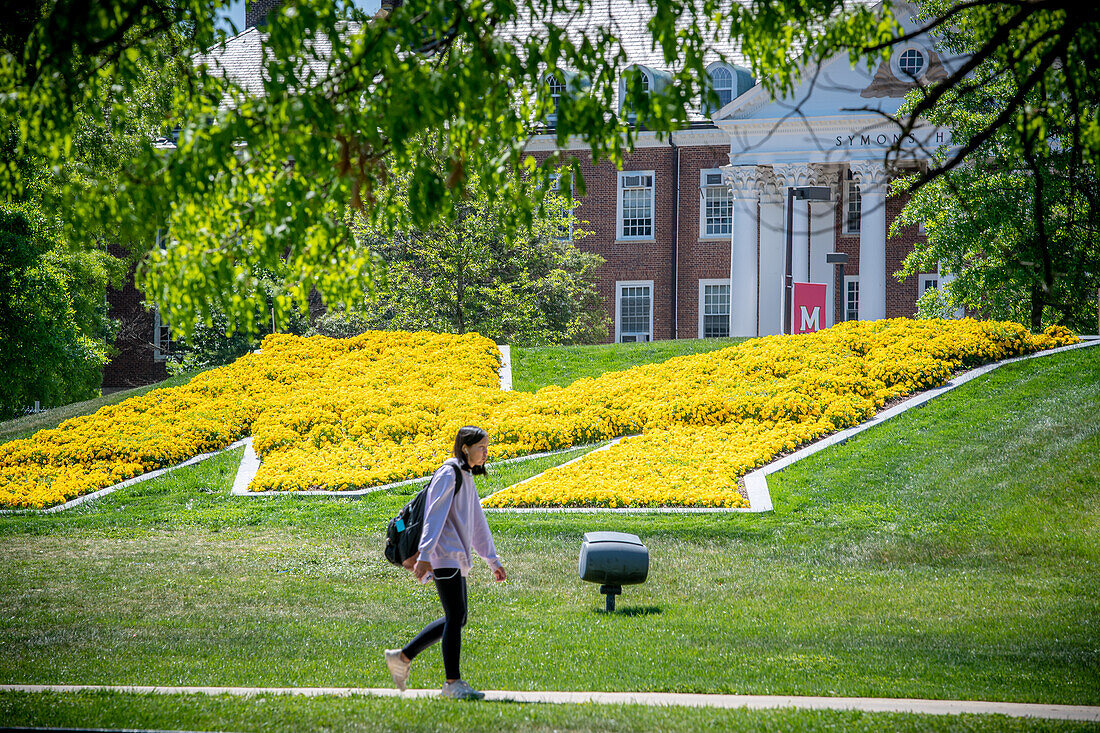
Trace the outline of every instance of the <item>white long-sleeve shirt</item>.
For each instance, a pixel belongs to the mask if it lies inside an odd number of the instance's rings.
[[[455,496],[455,472],[453,466],[461,465],[452,456],[434,474],[429,484],[425,507],[425,515],[419,547],[420,560],[427,560],[433,568],[459,568],[463,576],[467,575],[472,565],[470,552],[471,548],[494,569],[502,566],[483,512],[472,474],[462,469],[463,485]]]

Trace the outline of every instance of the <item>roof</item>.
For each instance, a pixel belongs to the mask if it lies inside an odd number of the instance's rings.
[[[656,48],[648,26],[654,14],[648,0],[594,0],[583,15],[560,13],[545,16],[567,32],[574,41],[586,33],[591,37],[601,27],[609,28],[616,36],[626,57],[625,67],[636,64],[660,73],[677,70],[676,60],[670,65],[665,61],[662,49]],[[247,94],[262,95],[264,90],[263,49],[267,34],[255,28],[250,28],[195,57],[195,64],[206,63],[214,75],[226,74]],[[748,65],[738,41],[729,37],[728,30],[710,34],[720,36],[710,47],[703,59],[707,65],[723,59],[735,67],[745,70]],[[545,19],[525,18],[502,29],[502,35],[522,39],[546,37]],[[327,59],[331,49],[330,40],[323,36],[318,39],[317,58],[310,62],[311,70],[319,79],[327,70]],[[746,93],[744,84],[738,83],[734,101],[718,113],[716,117],[736,116],[735,109],[742,106],[746,98],[759,98],[762,90],[757,88]],[[712,118],[696,103],[687,116],[691,127],[709,126]],[[359,23],[349,22],[342,35],[350,36],[358,30]],[[751,5],[754,0],[722,0],[728,4]],[[876,5],[884,0],[854,0],[860,4]],[[614,91],[613,105],[617,108],[619,101],[619,88]],[[909,7],[905,0],[896,0],[901,7]],[[679,27],[686,27],[689,20],[682,20]],[[743,75],[747,79],[749,75],[746,70]]]
[[[193,59],[195,66],[206,65],[213,76],[226,76],[248,95],[259,96],[264,93],[264,48],[268,35],[253,26],[200,54],[196,54]],[[329,67],[328,60],[331,56],[331,39],[323,35],[319,35],[314,41],[315,54],[308,61],[302,78],[307,78],[312,74],[318,81],[327,74]],[[349,21],[342,30],[341,36],[349,37],[359,30],[359,23]],[[222,107],[228,106],[230,100],[224,100]]]
[[[619,41],[626,58],[624,68],[634,65],[641,65],[658,72],[678,71],[678,65],[666,63],[662,48],[656,47],[648,25],[653,16],[653,11],[647,0],[595,0],[587,9],[584,15],[553,13],[541,19],[527,18],[504,29],[503,33],[521,39],[546,37],[546,19],[566,30],[571,40],[578,41],[585,33],[595,40],[597,28],[608,27]],[[747,64],[739,42],[728,38],[712,43],[703,59],[707,65],[723,60],[736,67],[747,69]],[[688,121],[695,125],[708,122],[710,117],[697,109],[689,110]],[[615,89],[613,104],[616,109],[619,104],[619,90]],[[751,0],[726,0],[727,3],[751,4]],[[686,28],[689,21],[683,18],[677,27]]]
[[[561,14],[551,15],[550,19],[568,31],[573,39],[578,40],[585,33],[594,34],[599,27],[608,27],[615,33],[627,58],[626,66],[638,64],[658,72],[675,71],[665,61],[661,48],[656,48],[647,26],[654,13],[645,0],[599,0],[582,16]],[[263,95],[264,89],[263,53],[267,34],[253,26],[202,53],[194,55],[195,66],[205,64],[213,76],[225,75],[249,95]],[[722,57],[735,66],[743,67],[745,62],[738,43],[728,40],[713,44],[705,59],[707,64],[719,61]],[[546,35],[545,20],[526,19],[504,29],[502,35],[523,39]],[[329,38],[320,37],[317,58],[311,62],[312,72],[322,76],[328,67],[320,60],[326,58],[331,47]],[[689,113],[689,121],[696,125],[709,121],[707,116],[696,110]],[[350,37],[360,25],[349,22],[345,32]],[[617,106],[619,93],[616,88],[613,104]],[[231,104],[226,99],[223,109]],[[731,0],[747,3],[751,0]]]

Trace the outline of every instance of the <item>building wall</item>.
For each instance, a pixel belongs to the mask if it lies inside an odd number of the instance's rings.
[[[168,378],[165,362],[154,357],[154,312],[145,309],[143,294],[134,286],[134,273],[132,268],[121,290],[107,288],[108,316],[119,322],[119,330],[114,345],[116,352],[104,368],[102,387],[106,389],[118,389],[152,384]]]
[[[652,241],[621,241],[617,239],[618,170],[606,161],[594,166],[585,152],[578,153],[586,186],[586,195],[578,198],[577,216],[583,223],[580,227],[593,233],[576,242],[578,249],[599,254],[605,261],[598,274],[597,286],[604,303],[609,325],[609,342],[615,338],[616,284],[623,281],[653,281],[653,339],[693,338],[698,336],[698,283],[700,279],[728,278],[730,265],[730,239],[700,239],[700,171],[728,164],[728,145],[680,147],[664,145],[637,149],[625,159],[622,171],[654,171],[654,236]],[[674,264],[673,257],[678,248],[679,254]]]
[[[604,301],[609,327],[608,341],[614,340],[616,311],[616,283],[622,281],[653,281],[653,339],[696,338],[699,333],[699,280],[728,278],[730,273],[730,237],[707,239],[700,237],[700,172],[728,164],[728,146],[711,145],[674,147],[667,146],[639,148],[624,161],[623,171],[654,171],[654,239],[650,242],[617,241],[618,171],[606,161],[594,167],[584,152],[578,153],[586,184],[586,196],[580,197],[577,213],[585,229],[594,233],[578,241],[577,248],[604,256],[606,263],[598,272],[598,289]],[[916,278],[900,283],[893,277],[921,235],[914,225],[887,239],[887,317],[910,317],[914,315],[917,289]],[[844,235],[842,227],[846,204],[843,189],[845,179],[843,171],[836,182],[841,193],[835,203],[836,250],[849,255],[845,275],[859,275],[859,235]],[[887,199],[887,222],[894,221],[907,199],[892,196]],[[675,287],[675,319],[673,323],[673,252],[678,248]],[[844,302],[843,296],[834,318],[843,321]],[[678,180],[678,192],[673,192],[673,180]],[[678,198],[679,209],[676,213],[673,204]]]
[[[731,239],[729,235],[718,238],[700,238],[700,210],[702,206],[700,187],[700,172],[728,165],[728,146],[696,146],[680,148],[681,164],[680,214],[678,312],[676,338],[694,338],[699,336],[699,281],[703,279],[729,279],[730,273]]]
[[[887,286],[886,311],[889,318],[914,316],[916,312],[918,278],[913,276],[900,283],[893,274],[901,270],[905,259],[913,250],[915,243],[926,239],[915,224],[902,228],[898,235],[887,238],[886,262],[888,279]],[[892,196],[887,199],[887,216],[888,226],[892,225],[909,199],[907,196]]]
[[[671,339],[672,236],[674,155],[669,146],[638,149],[624,160],[623,171],[654,171],[653,236],[651,241],[620,241],[617,237],[618,170],[605,161],[594,167],[586,154],[579,155],[586,188],[586,195],[579,198],[575,213],[583,223],[580,227],[592,233],[576,242],[579,249],[598,254],[606,260],[598,272],[597,287],[606,309],[609,325],[609,342],[615,338],[616,283],[622,281],[653,281],[653,339]]]
[[[916,276],[900,282],[893,275],[902,268],[905,259],[918,241],[924,241],[926,237],[915,224],[902,229],[896,236],[887,236],[886,249],[886,318],[913,317],[916,313],[917,288],[918,284]],[[848,254],[849,260],[845,267],[845,276],[859,275],[859,234],[845,235],[842,229],[846,206],[845,198],[842,194],[838,198],[836,215],[837,251]],[[888,195],[886,217],[888,231],[910,198],[907,194],[899,196]],[[843,321],[844,299],[835,315],[837,322]],[[842,176],[841,185],[845,182]]]

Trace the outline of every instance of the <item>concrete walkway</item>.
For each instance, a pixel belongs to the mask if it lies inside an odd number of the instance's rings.
[[[933,715],[994,714],[1018,717],[1100,722],[1100,706],[1089,706],[978,701],[877,698],[825,697],[619,692],[486,691],[486,700],[498,702],[573,704],[583,703],[699,707],[726,709],[776,709],[855,710],[870,712],[912,713]],[[436,698],[440,693],[435,689],[411,689],[402,693],[390,688],[281,688],[153,686],[51,685],[0,685],[0,692],[60,692],[103,691],[134,694],[189,694],[253,696],[258,695],[347,696],[371,696],[408,698]]]

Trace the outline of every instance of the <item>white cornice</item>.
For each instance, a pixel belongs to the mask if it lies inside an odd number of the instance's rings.
[[[813,117],[783,117],[754,120],[734,119],[723,119],[714,121],[719,128],[728,132],[766,132],[772,134],[799,134],[809,132],[848,132],[897,127],[894,123],[876,114],[854,114]],[[934,126],[922,121],[917,124],[916,130],[935,130]]]
[[[728,148],[730,144],[730,136],[728,132],[713,128],[689,129],[674,131],[671,136],[671,144],[687,147],[696,146],[719,146]],[[548,152],[561,149],[572,152],[589,150],[589,146],[577,137],[571,137],[564,148],[559,148],[555,135],[543,134],[533,136],[525,147],[526,152]],[[638,149],[670,146],[669,135],[659,137],[656,132],[643,131],[635,135],[634,148]]]
[[[711,128],[681,130],[673,133],[672,137],[675,144],[681,147],[704,146],[719,146],[728,147],[730,143],[730,134],[723,130]]]

